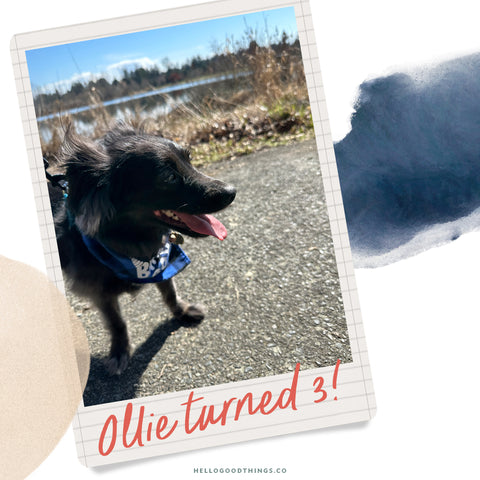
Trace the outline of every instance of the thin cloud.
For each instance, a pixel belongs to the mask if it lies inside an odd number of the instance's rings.
[[[41,93],[53,93],[57,92],[64,93],[68,91],[72,86],[73,84],[78,83],[87,84],[90,80],[94,80],[96,76],[91,72],[83,72],[79,74],[76,73],[68,79],[61,80],[51,83],[42,86],[37,88]]]
[[[75,73],[72,77],[48,84],[45,85],[37,89],[42,93],[54,93],[57,91],[61,93],[65,93],[76,83],[86,84],[91,81],[95,81],[101,78],[105,78],[107,81],[120,80],[124,75],[124,71],[132,71],[138,68],[150,69],[155,67],[160,68],[159,62],[151,59],[148,57],[141,57],[143,58],[132,59],[128,59],[108,65],[103,72],[90,72]]]
[[[122,72],[125,70],[132,70],[136,68],[153,68],[158,66],[158,62],[147,57],[135,59],[129,59],[123,60],[107,66],[106,71],[109,73],[120,71]]]

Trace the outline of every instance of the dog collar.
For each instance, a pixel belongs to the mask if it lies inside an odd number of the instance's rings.
[[[118,278],[135,283],[158,283],[169,279],[181,271],[190,263],[190,259],[180,247],[168,241],[162,246],[154,257],[148,261],[145,261],[130,257],[125,256],[113,251],[94,238],[81,234],[83,241],[90,253],[104,265],[114,272]]]

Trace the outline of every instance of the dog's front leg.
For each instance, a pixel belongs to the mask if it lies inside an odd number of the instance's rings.
[[[164,301],[176,319],[187,322],[199,322],[204,319],[205,314],[204,309],[201,305],[188,303],[180,299],[180,298],[177,294],[176,288],[173,279],[170,279],[156,284],[162,295]]]
[[[127,367],[130,355],[129,341],[127,329],[127,326],[121,315],[120,308],[117,296],[109,295],[103,295],[93,299],[101,314],[111,335],[111,346],[110,355],[106,363],[106,369],[110,375],[121,374]]]

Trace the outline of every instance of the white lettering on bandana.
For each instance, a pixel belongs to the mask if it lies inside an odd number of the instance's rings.
[[[153,258],[149,261],[144,261],[134,258],[130,258],[137,271],[137,276],[139,279],[150,278],[154,277],[164,270],[167,266],[171,248],[171,245],[168,241],[163,248],[158,252],[156,257]]]

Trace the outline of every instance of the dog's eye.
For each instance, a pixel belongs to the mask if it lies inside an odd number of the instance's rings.
[[[176,174],[172,173],[168,176],[167,175],[166,182],[169,183],[176,183],[178,180],[178,178]]]

